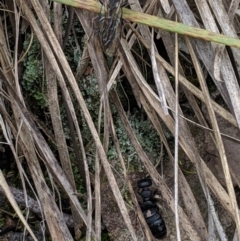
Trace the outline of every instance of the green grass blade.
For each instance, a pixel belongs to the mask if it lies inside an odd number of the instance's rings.
[[[136,12],[129,9],[123,8],[123,16],[122,14],[123,19],[133,22],[146,25],[164,30],[177,33],[191,37],[204,40],[222,44],[235,47],[240,48],[240,40],[235,38],[229,37],[221,34],[215,33],[199,28],[193,27],[180,23],[179,23],[154,16],[139,12]],[[100,12],[101,5],[97,2],[93,0],[55,0],[53,1],[68,5],[73,7],[80,8],[95,12]]]

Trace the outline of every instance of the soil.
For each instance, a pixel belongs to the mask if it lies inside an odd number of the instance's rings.
[[[125,226],[110,190],[104,196],[102,210],[104,224],[111,235],[111,240],[116,241],[127,240],[131,240],[130,235]],[[225,184],[220,161],[218,157],[217,152],[210,138],[209,134],[210,133],[198,128],[200,127],[191,126],[194,137],[200,151],[200,155],[207,164],[224,188]],[[206,224],[208,223],[208,206],[204,195],[195,169],[192,163],[188,161],[188,160],[184,153],[180,151],[179,159],[181,168],[189,184],[196,199]],[[158,204],[161,215],[165,221],[167,228],[167,237],[161,240],[168,241],[177,241],[175,225],[175,217],[172,211],[171,211],[160,197]],[[232,240],[235,230],[235,224],[212,193],[211,197],[212,197],[216,211],[222,225],[226,233],[228,240]],[[224,139],[224,143],[230,167],[234,167],[238,159],[240,152],[239,144],[228,139]],[[166,183],[173,193],[174,189],[174,173],[172,164],[167,159],[163,163],[163,177]],[[238,129],[231,126],[225,121],[219,118],[218,119],[220,128],[224,133],[237,138],[240,134]],[[130,215],[138,234],[138,240],[145,240],[136,216],[133,210],[130,209]],[[135,173],[130,176],[131,182],[136,184],[138,180],[142,178],[145,175],[142,173]],[[181,237],[183,241],[191,240],[181,228]],[[181,193],[179,202],[180,206],[184,208],[184,205],[181,200]],[[135,184],[136,195],[139,196],[137,193],[137,187]],[[239,195],[237,195],[237,196],[239,200]],[[215,240],[219,240],[217,237]],[[190,118],[195,119],[192,117],[188,117]]]
[[[131,237],[120,213],[109,186],[108,182],[103,182],[101,187],[102,197],[102,216],[103,224],[108,232],[111,240],[116,241],[132,241]],[[224,178],[217,152],[212,142],[208,132],[202,130],[195,126],[191,126],[194,137],[201,155],[204,160],[223,186],[225,186]],[[179,162],[180,166],[195,196],[204,219],[208,224],[208,211],[207,204],[194,167],[188,160],[184,153],[180,149]],[[176,241],[175,217],[172,211],[167,206],[159,193],[159,199],[157,203],[161,214],[167,226],[167,235],[162,241]],[[235,229],[234,223],[213,195],[212,195],[217,213],[230,241],[232,239]],[[236,163],[240,153],[239,143],[224,139],[224,142],[229,162],[229,166],[238,171]],[[128,199],[128,192],[123,192],[127,205],[129,209],[129,213],[139,241],[143,241],[146,240],[134,209]],[[174,191],[174,175],[173,166],[166,157],[162,164],[163,169],[158,172],[163,173],[163,177],[166,183],[172,192]],[[240,134],[237,128],[231,126],[225,121],[219,118],[219,124],[222,131],[226,134],[233,136],[237,138]],[[134,171],[129,176],[137,197],[141,201],[140,197],[138,194],[137,181],[141,179],[146,175],[142,172]],[[120,189],[123,190],[123,178],[119,177],[122,175],[115,175]],[[192,240],[185,234],[184,230],[181,230],[181,237],[183,241]],[[0,206],[3,207],[6,203],[6,199],[0,194]],[[9,240],[8,236],[0,236],[0,241],[4,241]],[[179,205],[184,208],[184,206],[181,200],[181,193]],[[235,184],[239,181],[236,178]],[[154,184],[152,188],[154,191]]]

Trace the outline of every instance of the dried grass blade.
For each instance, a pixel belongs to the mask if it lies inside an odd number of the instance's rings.
[[[207,190],[208,209],[208,210],[210,217],[211,225],[212,223],[213,227],[209,226],[209,231],[211,236],[211,231],[213,235],[214,233],[215,235],[215,226],[217,230],[221,241],[226,241],[228,240],[226,235],[221,224],[215,209],[213,200],[212,199],[210,195],[209,190]],[[213,240],[217,240],[215,239],[210,239]],[[212,237],[212,236],[209,237],[213,238]],[[211,230],[212,228],[212,231]]]
[[[190,187],[187,181],[180,168],[178,166],[179,170],[179,181],[180,189],[182,196],[184,204],[185,204],[186,212],[190,220],[193,224],[193,225],[198,232],[200,237],[203,239],[201,240],[207,240],[208,233],[206,227],[205,223],[202,216],[198,205]],[[174,165],[174,158],[172,154],[166,138],[162,129],[162,127],[159,121],[155,111],[149,106],[147,109],[145,104],[143,106],[149,118],[153,124],[159,135],[167,151],[169,157],[173,165]],[[198,220],[198,222],[194,221]]]
[[[199,0],[194,2],[196,3],[196,4],[202,20],[206,29],[210,31],[216,32],[218,33],[219,31],[213,15],[208,4],[206,0]],[[212,43],[213,46],[217,45],[213,43]]]
[[[163,180],[158,173],[142,148],[134,132],[131,127],[127,117],[124,111],[120,101],[115,91],[113,89],[110,94],[110,98],[114,99],[114,104],[117,110],[121,120],[127,133],[129,138],[139,157],[141,161],[144,165],[152,179],[155,183],[158,188],[158,190],[162,193],[163,197],[173,211],[174,213],[174,199],[169,189]],[[193,238],[195,240],[200,240],[200,238],[197,233],[192,226],[184,212],[180,206],[179,208],[180,222],[182,226],[185,230],[189,237]],[[141,93],[142,98],[144,99],[144,97]],[[144,101],[146,104],[145,100],[142,101]]]
[[[238,100],[238,99],[240,95],[240,90],[237,78],[234,73],[234,70],[231,63],[230,63],[228,55],[225,52],[224,57],[222,64],[222,74],[223,74],[227,75],[223,72],[228,72],[227,76],[225,76],[229,78],[224,79],[225,84],[227,88],[231,101],[231,103],[233,110],[235,116],[238,123],[239,128],[240,126],[240,104]],[[222,1],[216,3],[216,1],[209,0],[208,2],[212,9],[221,28],[224,33],[225,34],[229,36],[238,37],[233,25],[232,22],[231,22],[222,2]],[[239,49],[231,48],[234,58],[238,65],[239,67],[240,63],[240,51]]]
[[[22,143],[21,149],[24,150],[25,157],[30,170],[31,175],[39,196],[44,212],[49,229],[50,234],[58,239],[65,240],[72,240],[72,237],[62,218],[59,210],[47,185],[46,185],[44,177],[39,164],[39,160],[37,156],[35,147],[30,133],[23,119],[22,120],[21,112],[18,107],[19,103],[23,109],[24,101],[22,104],[21,100],[23,99],[21,92],[16,93],[12,88],[12,86],[8,83],[13,83],[15,79],[12,71],[4,72],[0,69],[0,74],[2,82],[4,82],[8,93],[9,93],[11,101],[10,102],[16,124],[21,126],[21,122],[23,122],[21,130],[18,141],[18,143],[22,142],[24,145]],[[11,65],[8,57],[12,55],[7,53],[6,49],[2,49],[1,53],[3,56],[7,56],[1,63],[3,69],[5,70]],[[16,97],[18,99],[17,104],[13,101]],[[4,108],[1,108],[1,112],[4,113],[5,112]],[[11,121],[8,121],[8,124],[11,125]],[[17,138],[18,134],[16,132],[15,137]],[[20,90],[20,87],[16,88]],[[10,128],[13,130],[13,127]],[[1,38],[2,40],[5,38]]]
[[[213,65],[213,74],[214,76],[217,81],[222,81],[221,78],[221,68],[222,64],[223,52],[225,50],[225,46],[221,45],[220,45],[216,47],[215,51],[215,55]]]
[[[237,82],[237,78],[234,73],[234,69],[227,53],[223,51],[224,47],[219,47],[215,48],[215,45],[212,44],[215,50],[215,58],[213,68],[213,76],[216,77],[216,80],[223,80],[226,86],[230,97],[231,103],[227,101],[229,108],[233,108],[233,111],[235,115],[239,126],[239,111],[240,106],[237,100],[240,92],[239,87]],[[202,0],[200,1],[196,1],[198,8],[202,18],[207,29],[215,32],[219,32],[218,28],[213,15],[209,8],[209,5],[211,6],[214,13],[216,17],[216,20],[221,27],[222,31],[229,36],[237,37],[236,31],[235,31],[234,27],[229,18],[230,17],[225,10],[222,1],[216,4],[216,2],[210,0],[208,5],[207,0]],[[235,58],[235,60],[239,65],[240,53],[239,49],[231,48]],[[219,89],[222,95],[224,96],[222,91]],[[219,84],[215,82],[218,87]],[[221,73],[222,77],[219,77]]]
[[[235,192],[234,190],[228,165],[224,147],[216,118],[211,102],[210,96],[208,90],[200,65],[194,51],[190,42],[186,37],[186,39],[187,45],[193,61],[201,87],[207,101],[207,108],[213,128],[217,146],[217,148],[219,151],[220,158],[225,178],[225,180],[229,195],[232,208],[235,212],[235,217],[234,217],[237,228],[239,234],[240,236],[240,220],[237,203],[236,200]]]
[[[232,208],[228,205],[225,205],[230,202],[229,197],[225,191],[211,172],[207,167],[205,163],[203,162],[201,158],[200,159],[200,165],[203,170],[204,173],[206,173],[208,184],[211,188],[214,193],[219,199],[222,204],[226,210],[228,210],[231,215],[232,216],[233,216],[233,212]],[[173,133],[173,126],[172,120],[171,120],[161,113],[161,107],[157,104],[155,104],[159,102],[156,102],[155,98],[157,98],[155,94],[142,82],[143,83],[139,83],[139,86],[143,91],[149,99],[148,99],[156,111],[164,121],[167,126],[171,131]],[[184,137],[183,139],[180,139],[182,148],[184,149],[191,160],[196,160],[198,162],[196,154],[197,152],[195,147],[190,148],[188,147],[192,146],[193,141],[186,143],[186,139],[192,140],[191,139],[191,137],[187,138]],[[166,67],[167,66],[168,71],[172,74],[174,74],[174,71],[173,71],[171,66],[159,56],[157,56],[159,61]],[[199,90],[197,88],[195,93],[203,101],[205,101],[203,96],[197,94]],[[235,120],[229,114],[229,118],[231,118],[234,124],[235,123],[236,124]],[[185,85],[188,86],[189,83],[186,79]],[[185,78],[180,75],[181,79],[185,80],[183,79]],[[132,77],[127,79],[132,80]],[[225,112],[224,108],[222,111]],[[196,87],[192,87],[193,89]],[[145,103],[145,101],[141,103]],[[191,88],[188,89],[191,90]],[[133,87],[136,88],[138,87]]]
[[[38,241],[34,234],[32,230],[29,226],[27,222],[22,214],[22,213],[15,200],[7,183],[1,170],[0,171],[0,185],[4,191],[5,194],[12,206],[15,211],[26,228],[34,240],[34,241]]]
[[[163,110],[164,114],[168,115],[169,114],[168,111],[166,99],[164,92],[163,86],[161,82],[156,61],[155,52],[153,36],[154,35],[154,31],[152,28],[151,48],[151,52],[150,56],[151,56],[152,69],[154,78],[158,93],[159,97]]]
[[[239,241],[237,230],[236,230],[234,234],[233,241]]]
[[[185,77],[180,74],[179,77],[179,79],[181,83],[185,87],[193,94],[198,98],[204,103],[206,103],[206,101],[201,91],[188,81]],[[214,109],[219,115],[232,124],[232,125],[237,126],[237,124],[236,120],[233,116],[232,114],[227,111],[213,100],[211,100]],[[166,71],[173,75],[174,75],[174,70],[172,66],[168,63],[159,55],[157,55],[157,59],[160,64],[166,69]]]
[[[58,95],[57,82],[56,77],[50,63],[49,62],[45,55],[43,60],[45,64],[45,72],[46,76],[47,90],[49,105],[50,114],[53,128],[61,165],[63,169],[65,174],[70,182],[75,192],[77,192],[76,184],[74,178],[70,158],[63,128],[62,120],[58,117],[61,116],[60,111],[60,107],[58,101]],[[62,21],[62,15],[61,11],[62,7],[61,4],[54,3],[54,25],[55,33],[58,39],[61,44],[61,37],[62,35],[60,26]],[[74,220],[74,224],[75,238],[79,239],[81,235],[80,227],[81,229],[82,223],[81,217],[72,203],[70,203],[71,209],[73,216]],[[47,10],[45,8],[45,13]],[[87,225],[90,227],[92,226]]]
[[[151,241],[153,238],[153,237],[144,217],[142,212],[139,206],[139,202],[138,202],[134,191],[131,183],[128,177],[127,169],[123,158],[120,146],[119,140],[118,140],[116,132],[113,121],[112,116],[110,117],[111,131],[111,132],[116,150],[117,150],[118,157],[120,161],[123,171],[125,180],[125,184],[127,185],[129,191],[133,202],[137,212],[138,217],[141,223],[145,233],[147,241]],[[112,100],[113,102],[115,101],[113,100]]]
[[[171,7],[168,0],[160,0],[160,2],[165,13],[168,14],[170,13],[171,9]]]
[[[185,152],[189,154],[191,159],[194,163],[199,164],[199,158],[196,158],[197,149],[192,138],[190,133],[186,125],[182,120],[181,123],[181,128],[180,126],[182,136],[188,136],[187,140],[188,140],[187,146],[185,146]],[[141,88],[144,92],[145,95],[146,93],[149,98],[149,92],[151,93],[150,87],[146,85],[141,74],[138,69],[134,64],[134,60],[128,52],[127,47],[123,48],[125,49],[129,64],[132,66],[132,71],[135,72],[135,77]],[[169,84],[169,81],[165,76],[164,81],[164,88],[168,97],[169,103],[170,106],[174,106],[174,94],[172,88]],[[204,176],[199,165],[197,165],[197,169],[200,176],[201,173]],[[161,74],[166,76],[164,69],[162,69]],[[195,153],[192,152],[194,151],[189,149],[191,145],[191,149],[193,148]],[[152,97],[156,98],[154,94],[152,94]],[[156,103],[152,104],[153,106],[157,104]],[[124,43],[122,40],[122,44]]]
[[[76,116],[74,116],[75,111],[74,110],[69,93],[68,92],[65,82],[58,65],[51,50],[46,42],[40,29],[37,24],[35,19],[29,9],[27,5],[23,2],[22,3],[23,9],[27,16],[27,17],[32,20],[30,21],[34,30],[37,34],[37,36],[42,46],[45,51],[46,56],[51,60],[51,64],[59,81],[62,90],[71,111],[72,117],[75,122],[74,122],[79,140],[81,139],[81,135],[80,132],[79,127],[76,123]],[[85,214],[77,199],[73,194],[74,192],[68,182],[64,184],[65,181],[61,175],[62,174],[62,170],[57,166],[56,167],[59,171],[56,171],[55,166],[55,164],[51,163],[48,163],[49,167],[49,168],[57,178],[62,185],[71,200],[74,204],[81,216],[84,222],[87,224],[88,222]],[[47,157],[51,152],[46,152],[42,153],[45,155],[47,161],[48,160],[55,160],[55,157],[52,156],[51,158]],[[58,41],[56,39],[55,35],[52,33],[59,48],[59,50],[62,54],[61,46],[60,48]],[[87,162],[84,166],[86,173],[86,178],[88,173]],[[41,139],[41,137],[36,133],[35,137]],[[42,140],[41,144],[45,146],[45,143],[43,139]],[[38,12],[42,11],[41,6]],[[47,19],[44,19],[45,22],[48,22]],[[63,54],[62,55],[63,60],[65,58]],[[94,229],[93,231],[93,235],[95,235]],[[31,128],[31,124],[30,123],[29,128]],[[78,87],[74,88],[78,90]],[[41,143],[38,140],[37,143]],[[60,62],[63,61],[61,58]],[[48,146],[45,147],[48,149]],[[72,78],[74,78],[73,76],[72,74]],[[86,159],[82,159],[85,160],[86,162]]]
[[[34,193],[36,200],[33,198],[29,196],[27,196],[29,208],[29,210],[35,214],[43,219],[43,212],[40,203],[39,199],[37,198],[35,194]],[[17,203],[22,206],[26,205],[24,198],[24,191],[11,186],[9,186],[10,189]],[[69,214],[63,213],[63,216],[66,223],[69,228],[73,228],[73,220],[71,215]],[[0,188],[0,194],[4,194],[3,190],[4,189]]]
[[[12,100],[14,104],[21,114],[21,116],[24,122],[28,128],[32,135],[31,142],[33,138],[39,147],[39,149],[41,152],[44,158],[45,164],[56,178],[56,179],[61,185],[65,191],[68,195],[70,199],[74,204],[81,216],[84,222],[87,224],[87,219],[86,215],[77,198],[74,194],[74,192],[71,186],[59,165],[48,145],[35,124],[29,112],[24,108],[15,92],[5,78],[1,71],[0,72],[2,77],[6,86],[7,86],[9,93],[11,94]],[[46,185],[44,181],[43,183],[40,182],[43,187]]]
[[[178,179],[179,174],[178,171],[178,166],[179,158],[178,160],[179,142],[179,92],[179,65],[178,50],[179,52],[178,43],[178,35],[179,34],[175,33],[175,59],[174,63],[175,73],[175,113],[174,119],[175,119],[174,143],[174,186],[175,216],[175,221],[177,236],[177,241],[181,241],[181,237],[179,223],[178,202],[179,199],[178,194],[179,190],[178,189],[179,184]],[[177,21],[177,13],[175,17],[176,23]]]
[[[96,149],[95,160],[95,222],[96,236],[96,240],[99,241],[101,240],[101,176],[100,178],[101,170],[101,164],[99,156],[97,151]],[[102,109],[103,101],[100,101],[99,111],[98,116],[98,132],[100,136],[101,130],[101,126],[102,116],[101,118],[102,113]],[[104,99],[104,96],[103,97]]]
[[[181,74],[179,74],[179,80],[184,87],[194,95],[198,98],[204,103],[206,101],[201,91],[192,84]],[[235,119],[232,115],[232,114],[227,111],[213,100],[212,101],[213,107],[216,113],[217,113],[227,121],[232,124],[232,125],[237,126],[237,123]],[[174,75],[174,70],[172,66],[158,54],[156,56],[157,60],[166,70],[168,72],[173,75]],[[150,49],[150,45],[145,41],[137,31],[135,31],[135,33],[137,36],[137,37],[141,42],[147,49]],[[134,41],[134,36],[130,39],[129,46],[133,46],[132,45]],[[121,69],[122,63],[120,60],[117,65],[117,69]]]
[[[212,43],[208,43],[200,41],[191,40],[193,43],[195,48],[196,48],[199,58],[201,59],[212,78],[218,89],[221,93],[228,106],[231,108],[231,104],[230,100],[226,87],[224,83],[219,81],[215,81],[212,71],[213,71],[212,66],[212,65],[214,58],[214,54],[212,46]],[[183,23],[194,26],[199,26],[198,22],[195,18],[193,14],[186,1],[184,0],[173,0],[176,9]],[[224,80],[228,78],[228,77],[232,78],[232,74],[229,70],[229,73],[226,72],[227,68],[227,67],[224,66],[225,62],[221,67],[225,70],[222,72],[222,76]],[[199,8],[199,11],[202,11],[201,15],[204,15],[205,12]],[[201,18],[204,19],[202,20],[207,19],[207,15],[206,18]],[[206,11],[209,7],[207,5]],[[205,25],[208,26],[213,26],[211,25]],[[214,31],[213,29],[210,30]]]
[[[76,74],[75,76],[76,80],[80,79],[81,77],[84,73],[89,63],[89,59],[90,61],[88,50],[87,45],[85,42],[84,47],[82,53],[82,55],[80,59],[79,60],[77,67]]]
[[[240,0],[232,0],[229,8],[228,13],[230,20],[231,21],[233,21],[236,11],[238,8],[240,1]]]
[[[43,11],[38,1],[32,0],[31,1],[35,10],[38,15],[40,21],[53,50],[65,75],[67,78],[79,105],[81,107],[84,116],[91,132],[94,140],[106,174],[110,185],[114,195],[127,227],[131,234],[133,240],[137,240],[135,232],[133,227],[126,207],[115,179],[110,165],[108,161],[97,132],[89,112],[80,91],[72,72],[61,48]],[[48,47],[44,41],[41,35],[41,31],[38,27],[36,23],[34,23],[34,30],[40,41],[44,46],[44,50],[49,59],[51,59],[51,64],[54,64],[53,69],[55,70],[59,83],[64,94],[65,94],[69,97],[69,93],[67,92],[67,88],[58,65],[55,59],[52,55],[52,51],[48,49]],[[30,15],[29,9],[27,5],[23,2],[20,3],[24,6],[24,10]],[[74,197],[68,193],[72,201]],[[85,222],[87,217],[84,217]],[[74,110],[73,106],[70,107]],[[80,128],[77,125],[76,128]],[[85,215],[81,213],[81,215]]]
[[[15,138],[15,149],[13,145],[13,140],[12,131],[9,125],[3,120],[2,115],[0,115],[0,125],[4,136],[6,141],[10,148],[14,157],[18,169],[19,177],[20,175],[21,184],[23,188],[24,192],[24,194],[23,196],[26,208],[26,212],[25,217],[26,217],[26,221],[28,221],[29,212],[29,208],[27,196],[27,192],[24,175],[24,170],[22,166],[22,162],[19,159],[18,153],[19,147],[19,141],[21,134],[21,129],[23,124],[22,120],[21,120],[19,125],[17,134]],[[3,99],[1,99],[2,101],[1,105],[2,105],[5,110],[6,110],[6,108]],[[25,236],[26,228],[26,227],[24,227],[24,234]]]
[[[203,101],[205,102],[204,98],[201,97],[203,96],[198,94],[200,94],[199,90],[189,82],[188,81],[186,82],[184,77],[181,75],[179,75],[179,79],[181,82],[181,83],[185,85],[185,87],[192,92],[199,98]],[[157,55],[157,60],[160,61],[163,65],[168,71],[169,72],[174,75],[174,71],[172,68],[161,56]],[[215,109],[215,111],[217,107],[220,112],[220,116],[221,115],[226,112],[223,108],[219,106],[214,102],[213,103]],[[138,34],[138,39],[140,39],[143,44],[149,49],[150,43],[149,45],[145,42],[147,41],[142,41],[142,37],[136,32],[135,34]],[[225,75],[224,73],[225,78],[232,78],[232,74],[231,70],[230,72],[228,71]],[[236,120],[232,117],[229,116],[228,121],[231,120],[232,125],[236,125]],[[225,70],[226,70],[230,69],[226,66]],[[222,82],[219,86],[221,87],[222,85]],[[224,114],[225,117],[224,118],[227,116]],[[220,88],[220,89],[221,90],[223,88]],[[145,34],[142,35],[145,36]],[[188,87],[192,86],[191,87],[191,88]],[[221,112],[220,110],[221,108]]]
[[[161,117],[162,118],[168,120],[165,122],[168,126],[169,121],[173,124],[171,119],[169,115],[164,115],[162,111],[159,99],[157,96],[147,84],[138,68],[136,63],[129,50],[123,38],[121,42],[126,56],[125,58],[123,53],[120,54],[123,64],[126,69],[130,68],[134,76],[137,81],[138,87],[143,91],[140,91],[140,98],[141,104],[146,106],[148,102],[153,106]],[[158,187],[163,186],[159,190],[167,201],[167,202],[174,213],[174,200],[172,196],[169,192],[169,189],[165,186],[166,184],[161,180],[159,180],[159,174],[157,174],[156,170],[152,165],[152,164],[146,155],[143,151],[137,139],[132,130],[132,128],[130,132],[130,127],[127,128],[128,124],[125,127],[131,141],[139,156],[141,160],[145,166],[148,172]],[[191,238],[191,236],[195,236],[196,240],[200,239],[198,235],[192,226],[183,210],[179,206],[179,212],[180,222],[182,226]],[[131,85],[136,83],[132,83],[134,78],[128,78]],[[121,104],[118,102],[120,104],[115,104],[117,107]],[[123,113],[122,109],[120,113]],[[124,121],[127,124],[127,120]],[[162,114],[165,116],[163,118]],[[123,118],[122,121],[123,122]]]
[[[114,70],[112,74],[109,79],[108,83],[107,84],[107,90],[109,93],[109,91],[113,85],[116,80],[118,74],[121,69],[122,65],[120,61],[119,60],[115,68],[114,69]]]
[[[96,241],[100,241],[101,239],[101,191],[100,186],[101,188],[100,179],[100,162],[98,154],[96,152],[95,161],[95,197],[95,225],[96,237]]]
[[[189,91],[203,102],[205,103],[206,100],[204,98],[201,91],[192,84],[181,74],[179,74],[179,80],[184,87]],[[219,105],[213,100],[212,101],[212,102],[214,109],[219,115],[232,124],[232,125],[237,126],[237,124],[236,120],[232,115],[231,113],[227,112],[224,108]],[[156,56],[157,61],[166,69],[166,71],[173,75],[174,75],[174,70],[172,66],[158,54]],[[151,45],[146,42],[137,31],[135,33],[143,45],[149,50]],[[133,39],[131,39],[130,44],[131,47],[132,45]],[[119,62],[118,65],[120,65],[123,63]]]
[[[209,234],[208,239],[209,241],[216,240],[217,238],[215,230],[214,222],[213,219],[212,214],[209,210],[208,208],[208,232]]]
[[[231,214],[233,217],[233,211],[228,205],[227,206],[225,201],[229,198],[224,191],[221,186],[212,174],[208,169],[205,164],[201,159],[201,166],[207,174],[208,178],[210,178],[208,182],[211,188],[221,201],[221,202],[223,205]],[[188,86],[188,88],[191,92],[193,88],[194,89],[193,93],[196,94],[197,94],[198,98],[202,98],[200,99],[205,102],[205,101],[204,97],[200,94],[199,90],[193,86],[190,89],[188,85],[190,84],[187,80],[186,82],[184,77],[180,75],[179,77],[180,77],[181,82],[183,82],[185,86]],[[159,56],[157,54],[158,61],[160,61],[168,71],[172,74],[174,74],[174,72],[171,66],[164,60]],[[233,124],[236,125],[236,122],[233,117],[230,117],[231,115],[228,114],[231,119]],[[226,112],[223,108],[219,106],[222,111],[219,112],[222,114],[225,112]],[[213,102],[214,107],[216,107],[218,108],[215,102]],[[169,120],[166,120],[165,123],[169,124]],[[150,47],[146,45],[146,43],[145,42],[146,47],[148,48]],[[215,181],[216,185],[212,185]],[[144,86],[142,85],[141,85],[142,87]]]
[[[103,153],[99,152],[100,148],[102,152],[102,145],[101,147],[98,143],[97,149],[99,158],[100,158],[102,163],[109,182],[110,186],[112,189],[115,198],[117,202],[122,215],[128,229],[134,241],[136,238],[135,232],[132,226],[130,218],[127,212],[126,213],[126,208],[124,203],[122,203],[122,197],[120,193],[113,174],[109,164],[105,157],[103,157]],[[91,39],[93,41],[90,41],[88,45],[89,53],[96,74],[101,82],[106,81],[108,78],[108,73],[106,69],[106,65],[103,61],[104,59],[102,51],[98,51],[98,44]],[[90,35],[92,31],[91,27],[91,21],[87,20],[89,19],[89,15],[86,16],[84,12],[82,11],[76,11],[78,17],[81,22],[84,29],[87,34]],[[104,95],[106,96],[102,95],[101,100],[102,100],[108,96],[108,94]],[[96,142],[96,136],[94,133],[94,138]],[[96,131],[92,129],[92,133]],[[87,122],[89,123],[91,127],[91,125],[90,121]],[[107,88],[104,85],[103,88]],[[98,183],[98,177],[96,177]],[[100,82],[101,86],[103,85]],[[101,89],[100,94],[102,93]],[[106,148],[106,144],[105,147],[103,148]],[[108,126],[105,127],[108,128]],[[105,160],[102,159],[105,158]],[[103,103],[102,101],[101,104]]]
[[[180,143],[185,152],[192,161],[200,166],[203,172],[206,176],[207,182],[211,189],[218,198],[226,210],[228,210],[232,217],[234,216],[234,212],[231,206],[226,204],[230,202],[229,197],[218,181],[214,176],[200,157],[192,139],[192,138],[185,126],[182,126],[180,129],[183,134],[183,138],[180,138]],[[148,99],[148,101],[154,109],[155,109],[159,116],[164,122],[172,133],[174,133],[174,125],[172,119],[168,116],[163,115],[162,110],[161,112],[160,102],[157,101],[157,97],[153,92],[151,89],[146,86],[145,87],[145,82],[141,82],[137,79],[137,75],[134,75],[139,82],[138,85],[141,89]],[[188,137],[186,139],[186,133],[188,133]],[[135,61],[131,59],[130,63]],[[140,102],[143,104],[147,101],[143,101],[145,102]],[[132,77],[127,79],[132,80]],[[124,58],[121,54],[121,58],[123,58],[124,60]],[[173,96],[173,94],[170,95]]]

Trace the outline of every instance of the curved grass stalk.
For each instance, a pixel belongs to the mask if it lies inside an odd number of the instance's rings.
[[[184,24],[161,18],[147,14],[133,11],[129,9],[123,8],[122,13],[122,18],[129,21],[138,23],[146,25],[168,31],[173,32],[195,38],[207,41],[223,44],[229,46],[240,48],[240,40],[236,38],[228,37],[228,36],[216,33],[203,29],[190,26]],[[101,4],[93,0],[87,0],[89,1],[81,0],[53,0],[53,1],[68,5],[73,7],[80,8],[95,12],[100,13],[101,9]]]

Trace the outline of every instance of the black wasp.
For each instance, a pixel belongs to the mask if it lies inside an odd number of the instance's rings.
[[[102,5],[101,14],[93,20],[94,22],[94,28],[95,32],[99,37],[100,42],[102,47],[106,54],[110,55],[110,56],[114,55],[116,51],[121,37],[122,17],[122,7],[127,4],[123,3],[123,0],[122,0],[99,0]]]
[[[137,193],[142,197],[143,201],[140,205],[142,211],[145,219],[151,231],[153,236],[157,239],[161,239],[165,237],[167,232],[166,226],[164,221],[160,213],[159,214],[159,209],[154,198],[153,199],[153,194],[151,190],[149,188],[152,184],[152,183],[151,179],[147,178],[145,178],[137,182],[138,187],[142,189]]]

